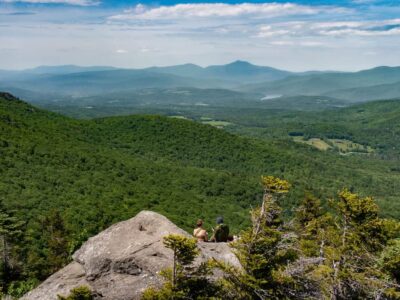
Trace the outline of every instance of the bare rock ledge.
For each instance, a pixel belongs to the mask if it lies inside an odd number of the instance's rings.
[[[126,300],[139,299],[143,291],[150,286],[159,286],[163,281],[158,275],[160,271],[172,265],[172,251],[164,247],[162,240],[164,236],[172,233],[190,236],[187,232],[179,228],[165,217],[157,213],[149,211],[143,211],[131,219],[117,223],[85,242],[79,250],[75,252],[71,263],[51,276],[35,289],[25,295],[20,299],[27,300],[57,300],[57,295],[67,296],[72,288],[84,285],[90,287],[95,294],[95,299],[108,300]],[[223,243],[199,243],[200,254],[197,263],[213,258],[229,263],[240,268],[240,263],[227,244]]]

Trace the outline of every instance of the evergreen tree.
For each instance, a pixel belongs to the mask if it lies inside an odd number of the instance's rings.
[[[296,225],[301,228],[308,226],[309,222],[310,222],[320,217],[323,213],[323,211],[321,207],[321,201],[314,196],[308,192],[305,195],[305,197],[300,205],[296,210],[296,218],[295,216]]]
[[[389,274],[397,283],[398,284],[400,284],[400,239],[396,239],[391,242],[384,250],[381,254],[379,261],[379,266]]]
[[[172,269],[163,270],[161,274],[166,281],[161,289],[149,288],[143,294],[142,299],[147,300],[167,300],[190,299],[210,299],[218,294],[218,286],[214,283],[210,281],[208,276],[212,273],[208,263],[203,263],[196,267],[192,265],[194,260],[199,253],[197,246],[197,240],[180,235],[172,234],[164,237],[164,245],[173,251],[173,265]]]
[[[282,271],[284,266],[290,261],[296,259],[297,254],[294,245],[294,237],[286,233],[281,216],[282,210],[279,204],[279,199],[289,191],[290,185],[287,181],[269,176],[263,176],[262,181],[264,192],[261,207],[256,208],[251,211],[252,226],[248,229],[242,232],[239,240],[232,245],[237,256],[243,267],[243,271],[216,261],[215,265],[223,270],[226,274],[224,281],[226,296],[232,299],[279,299],[287,297],[290,292],[291,280]]]
[[[67,263],[69,258],[69,240],[68,242],[69,233],[65,225],[64,220],[58,210],[52,210],[36,224],[35,231],[32,231],[27,237],[28,240],[32,240],[36,241],[33,244],[37,247],[30,247],[27,251],[27,260],[30,267],[26,269],[26,273],[31,277],[43,279],[57,271]]]
[[[2,266],[1,273],[1,280],[2,290],[7,292],[7,284],[11,281],[13,268],[12,259],[13,253],[12,249],[15,245],[18,238],[22,236],[22,228],[25,222],[19,221],[17,217],[13,216],[12,212],[7,211],[2,202],[0,202],[0,228],[1,266]]]
[[[372,198],[368,197],[363,198],[347,190],[343,190],[339,195],[338,199],[330,201],[337,214],[333,215],[328,213],[314,214],[310,212],[316,212],[317,201],[309,197],[298,210],[296,222],[303,225],[297,228],[300,238],[300,243],[303,256],[310,258],[319,258],[316,263],[303,272],[303,278],[313,282],[314,288],[319,290],[319,298],[344,299],[388,299],[397,293],[398,287],[395,282],[388,280],[383,269],[376,265],[381,252],[387,243],[396,236],[398,222],[382,219],[378,216],[378,207]],[[393,259],[392,249],[388,248],[386,258],[389,265],[395,266],[397,261]],[[310,218],[303,218],[306,214]]]
[[[68,232],[65,226],[63,218],[58,210],[53,210],[49,215],[45,217],[42,224],[44,236],[47,244],[48,252],[48,261],[51,274],[55,272],[65,265],[68,260],[69,251],[68,236]]]
[[[305,256],[310,257],[315,257],[324,258],[324,252],[331,247],[335,247],[338,239],[336,235],[337,231],[337,227],[335,223],[334,218],[331,214],[324,211],[321,205],[321,201],[310,193],[306,193],[305,197],[299,207],[297,208],[294,220],[295,230],[300,239],[299,240],[300,249]]]

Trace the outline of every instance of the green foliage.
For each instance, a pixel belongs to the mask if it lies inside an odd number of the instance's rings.
[[[151,287],[145,290],[142,295],[141,299],[144,300],[164,300],[187,299],[184,291],[174,291],[174,290],[170,284],[166,284],[160,289],[158,289]]]
[[[281,208],[277,205],[280,193],[268,193],[269,190],[277,190],[272,183],[266,190],[262,206],[252,211],[252,227],[242,232],[240,239],[232,245],[244,269],[238,269],[220,262],[214,262],[214,266],[222,270],[225,274],[222,284],[226,299],[373,299],[380,298],[386,299],[399,299],[400,288],[398,284],[399,256],[398,230],[399,222],[380,218],[377,206],[371,197],[362,197],[347,190],[340,192],[337,198],[331,201],[335,210],[335,214],[328,213],[320,205],[320,201],[314,196],[307,194],[300,207],[297,209],[295,219],[286,224],[280,221]],[[267,182],[274,182],[279,186],[279,179],[272,178]]]
[[[297,231],[300,238],[299,242],[302,254],[310,259],[314,257],[318,258],[315,265],[305,270],[302,276],[311,281],[322,297],[334,297],[334,299],[347,299],[352,298],[375,299],[377,295],[381,296],[390,294],[394,297],[398,288],[394,283],[387,279],[386,273],[390,273],[395,280],[389,264],[396,268],[396,262],[393,258],[393,248],[385,247],[392,244],[391,240],[399,234],[398,228],[399,222],[380,218],[377,205],[371,197],[362,197],[347,190],[339,192],[338,198],[331,201],[335,210],[335,216],[323,211],[315,197],[307,197],[298,210],[296,215]],[[385,270],[385,260],[388,264]],[[375,264],[379,261],[379,267]]]
[[[27,235],[28,241],[36,241],[33,246],[25,250],[26,259],[30,267],[26,271],[29,276],[35,278],[43,278],[57,271],[65,265],[69,260],[69,233],[65,226],[65,223],[63,218],[58,210],[51,210],[49,214],[39,219],[36,223],[31,226],[36,230]]]
[[[92,300],[93,298],[92,292],[91,291],[89,287],[85,286],[81,286],[71,290],[71,294],[66,297],[65,297],[58,295],[58,300]]]
[[[163,242],[165,246],[173,251],[173,265],[172,269],[163,270],[161,274],[166,280],[162,288],[158,289],[151,287],[143,292],[142,299],[146,300],[171,299],[210,299],[218,293],[219,288],[216,284],[209,280],[208,276],[212,273],[209,264],[203,263],[198,266],[192,266],[193,261],[199,253],[196,239],[174,234],[170,234],[164,238]]]
[[[279,225],[292,214],[287,208],[296,207],[306,188],[318,196],[326,207],[326,199],[332,197],[344,186],[349,186],[364,195],[370,194],[377,198],[382,211],[379,215],[398,217],[398,189],[400,178],[396,172],[389,171],[397,166],[391,161],[373,157],[348,157],[329,152],[324,153],[288,140],[276,140],[285,136],[286,124],[296,120],[291,114],[277,119],[265,118],[264,111],[252,110],[250,117],[245,110],[238,112],[231,109],[216,113],[204,107],[199,113],[208,112],[213,119],[225,120],[224,114],[235,118],[232,122],[257,127],[254,132],[269,136],[265,141],[245,138],[194,122],[157,116],[130,116],[81,121],[71,119],[33,107],[12,97],[1,94],[0,99],[0,194],[6,210],[20,222],[24,222],[22,237],[12,239],[9,250],[13,270],[6,282],[35,280],[41,281],[66,262],[68,258],[86,239],[116,222],[132,217],[141,210],[148,209],[160,212],[185,229],[191,228],[194,219],[201,218],[208,222],[223,214],[233,233],[243,229],[250,223],[246,217],[248,209],[260,201],[257,191],[259,174],[267,173],[276,176],[283,176],[293,183],[293,188],[278,202],[283,211],[276,221]],[[395,130],[396,118],[388,113],[385,117],[390,123],[379,123]],[[266,119],[277,124],[279,119],[281,128],[270,123],[269,130],[263,129]],[[311,251],[318,251],[318,244],[311,246],[313,240],[308,240]],[[383,232],[389,226],[386,221],[379,220]],[[355,112],[349,110],[346,118],[350,119]],[[368,130],[365,136],[379,136]],[[395,146],[396,139],[390,134],[390,141]],[[341,126],[337,132],[345,132],[347,127]],[[385,131],[382,141],[389,138]],[[363,123],[360,116],[356,124]],[[386,108],[391,111],[393,103]]]
[[[400,241],[399,239],[391,241],[388,245],[382,252],[378,262],[379,267],[387,273],[394,279],[395,279],[398,284],[400,284]]]
[[[198,255],[197,243],[195,239],[190,239],[180,235],[172,234],[165,237],[163,242],[165,246],[173,251],[173,261],[172,284],[174,285],[176,284],[177,278],[183,276],[183,270],[184,266],[191,264],[196,256]]]
[[[35,287],[40,283],[36,280],[34,279],[30,279],[26,281],[14,281],[9,284],[7,288],[7,294],[18,299]]]
[[[1,285],[1,290],[5,292],[7,291],[8,284],[16,277],[17,269],[19,267],[14,261],[17,255],[16,254],[17,247],[16,242],[22,235],[22,229],[24,222],[20,220],[15,216],[13,212],[7,210],[4,206],[2,200],[0,203],[0,237],[1,245],[0,243],[1,255],[1,271],[0,275]]]
[[[163,242],[165,246],[170,249],[174,252],[174,258],[178,264],[183,265],[181,266],[187,265],[193,262],[194,258],[198,255],[197,243],[195,239],[190,239],[180,235],[172,234],[165,237]]]
[[[243,267],[243,271],[217,262],[215,266],[223,270],[227,275],[223,282],[230,299],[275,299],[284,298],[288,296],[287,292],[284,287],[291,284],[289,279],[281,272],[281,268],[291,261],[297,259],[297,252],[291,239],[284,236],[285,232],[281,217],[282,210],[279,204],[280,197],[285,193],[287,193],[290,185],[287,181],[270,176],[267,177],[263,176],[262,181],[265,191],[261,207],[253,209],[251,213],[252,225],[250,228],[241,232],[240,239],[231,245]]]
[[[309,223],[310,222],[321,217],[322,213],[321,203],[319,199],[318,199],[310,193],[306,193],[304,199],[296,210],[296,222],[299,227],[302,228],[306,227]]]
[[[272,176],[262,176],[262,183],[265,191],[269,193],[279,194],[283,194],[288,193],[290,188],[290,184],[287,181],[276,178]]]
[[[50,253],[47,257],[49,268],[51,272],[55,272],[61,268],[68,260],[68,233],[65,227],[64,221],[59,211],[55,210],[55,211],[50,212],[50,215],[46,216],[41,224],[43,229],[42,233],[42,237],[47,245],[46,247]]]

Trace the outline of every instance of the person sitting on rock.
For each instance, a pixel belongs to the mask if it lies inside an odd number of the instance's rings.
[[[224,220],[222,216],[219,216],[216,220],[217,226],[214,231],[211,240],[213,242],[227,242],[229,239],[229,226],[225,224],[224,225]]]
[[[196,227],[193,232],[193,237],[194,235],[195,239],[196,237],[198,242],[207,242],[208,240],[208,235],[207,231],[203,228],[203,220],[199,219],[198,221],[197,219]]]

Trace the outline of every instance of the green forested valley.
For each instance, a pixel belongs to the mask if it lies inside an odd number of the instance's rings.
[[[151,115],[141,115],[85,120],[76,120],[34,107],[4,92],[0,97],[0,180],[1,214],[5,223],[16,224],[6,236],[10,243],[6,256],[12,267],[6,270],[3,279],[15,295],[35,285],[62,266],[83,241],[115,222],[132,217],[141,210],[148,209],[160,212],[185,229],[191,228],[198,217],[212,225],[215,216],[222,214],[235,232],[248,225],[248,210],[261,200],[259,177],[263,174],[279,176],[290,181],[294,187],[283,201],[284,215],[290,216],[307,191],[321,198],[324,203],[344,187],[375,197],[384,217],[399,218],[399,198],[400,174],[394,166],[395,161],[377,156],[345,156],[329,151],[324,152],[288,139],[273,139],[266,136],[262,139],[247,138],[192,121]],[[358,113],[355,108],[349,112]]]

